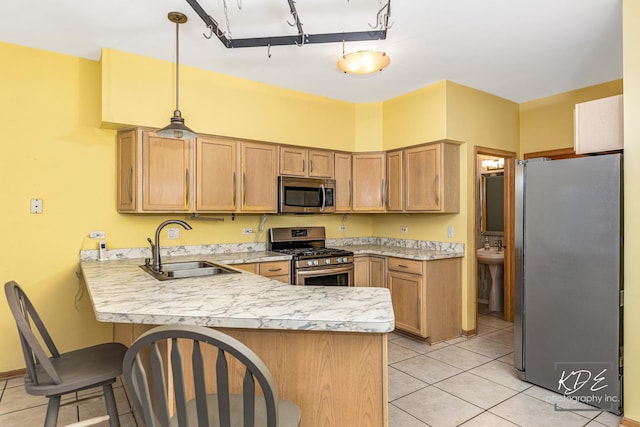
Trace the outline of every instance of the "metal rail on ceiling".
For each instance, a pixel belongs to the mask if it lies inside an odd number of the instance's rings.
[[[376,29],[353,32],[310,34],[304,33],[301,21],[293,0],[288,0],[290,11],[296,22],[291,26],[296,26],[298,30],[297,35],[244,38],[233,39],[226,36],[225,32],[221,30],[217,22],[203,8],[197,0],[185,0],[200,17],[210,32],[210,36],[204,35],[210,39],[214,34],[226,48],[265,47],[284,45],[296,45],[301,46],[305,44],[320,43],[331,43],[376,40],[386,40],[387,31],[389,27],[390,7],[391,0],[387,1],[378,12],[376,22]]]

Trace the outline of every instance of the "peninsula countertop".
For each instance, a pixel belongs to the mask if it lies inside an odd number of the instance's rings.
[[[81,261],[80,265],[97,320],[106,322],[150,324],[192,324],[212,327],[382,333],[391,332],[394,328],[394,316],[389,290],[382,288],[335,287],[315,286],[294,286],[242,271],[236,274],[158,281],[140,268],[145,260],[141,258],[103,261]],[[225,264],[225,257],[229,263],[237,262],[238,256],[215,255],[163,256],[163,262],[173,262],[190,260],[204,260]],[[268,255],[268,260],[276,260]]]

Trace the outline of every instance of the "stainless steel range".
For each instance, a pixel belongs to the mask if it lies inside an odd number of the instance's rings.
[[[292,284],[304,286],[314,285],[331,286],[351,286],[353,282],[353,252],[340,249],[325,247],[325,227],[295,227],[293,228],[270,228],[269,233],[269,250],[281,253],[292,255]]]

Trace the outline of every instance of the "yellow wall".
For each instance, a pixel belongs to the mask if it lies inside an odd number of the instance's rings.
[[[6,137],[0,147],[0,156],[6,161],[0,171],[2,206],[0,218],[5,228],[0,252],[2,281],[16,280],[23,286],[42,315],[61,351],[111,339],[111,326],[96,322],[88,297],[83,295],[77,312],[73,303],[80,286],[76,275],[79,249],[96,249],[97,242],[86,237],[90,231],[104,230],[109,248],[143,247],[160,222],[171,217],[184,218],[179,215],[125,215],[116,213],[116,130],[102,128],[103,122],[163,126],[171,115],[173,102],[171,86],[162,100],[154,96],[166,89],[172,78],[170,63],[164,64],[167,72],[153,72],[164,63],[106,50],[106,64],[0,42],[0,56],[11,59],[11,67],[0,67],[0,117],[22,129],[19,134]],[[224,80],[225,89],[208,87],[199,99],[187,96],[180,102],[188,124],[201,132],[219,133],[258,139],[348,150],[352,150],[355,131],[355,105],[248,82],[235,101],[230,87],[243,87],[239,79]],[[224,222],[190,221],[193,231],[184,231],[172,245],[266,241],[265,233],[243,236],[241,230],[246,227],[259,228],[262,215],[237,215],[233,222],[230,215],[223,215]],[[301,216],[269,216],[264,228],[306,224],[327,226],[328,237],[371,236],[370,217],[350,215],[346,219],[347,231],[338,231],[343,215],[317,217]],[[0,373],[23,367],[16,330],[3,296],[0,301]],[[207,123],[198,107],[215,104],[210,95],[217,90],[220,103],[232,110],[217,111]],[[201,70],[180,73],[214,87],[220,76],[207,77]],[[43,198],[44,214],[35,215],[29,213],[30,198]]]
[[[624,272],[625,294],[624,319],[624,392],[625,418],[640,422],[640,336],[637,329],[640,324],[640,262],[640,222],[637,217],[640,210],[640,193],[637,188],[640,181],[640,170],[637,166],[640,162],[640,103],[640,52],[637,48],[637,42],[640,38],[640,2],[633,0],[623,0],[623,49],[624,63],[623,67],[624,87],[624,160],[625,164],[624,173],[625,186],[624,191],[625,216],[624,231]]]
[[[378,151],[383,151],[383,102],[376,102],[374,103],[365,103],[356,105],[355,127],[355,139],[353,149],[349,151],[359,152]]]
[[[306,94],[186,66],[180,66],[180,109],[187,125],[196,132],[306,146],[352,151],[354,147],[356,104]],[[110,127],[121,127],[125,125],[163,127],[168,123],[175,105],[175,77],[172,63],[139,56],[110,49],[102,49],[102,121]]]
[[[520,104],[520,131],[521,153],[541,151],[564,148],[573,148],[573,113],[575,104],[605,97],[621,94],[623,89],[622,80],[614,81],[563,93]]]

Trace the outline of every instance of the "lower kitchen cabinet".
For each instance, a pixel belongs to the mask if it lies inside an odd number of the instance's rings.
[[[291,283],[290,276],[290,261],[286,260],[287,261],[274,261],[258,263],[252,263],[234,264],[233,267],[245,271],[267,277],[271,279],[287,283]]]
[[[354,258],[354,286],[363,287],[386,287],[386,262],[385,257],[365,255],[356,255]]]
[[[387,257],[387,286],[390,290],[396,325],[396,329],[425,338],[431,343],[442,341],[460,335],[461,327],[461,258],[453,258],[436,260],[422,261]]]
[[[257,267],[257,274],[263,276],[268,277],[273,280],[276,280],[287,283],[291,283],[290,278],[290,261],[274,261],[272,262],[267,262],[259,263]]]

